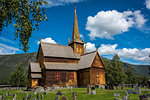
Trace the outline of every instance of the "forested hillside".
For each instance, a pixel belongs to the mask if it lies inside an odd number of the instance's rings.
[[[29,62],[32,61],[30,62],[36,61],[36,59],[37,53],[28,53],[26,54],[20,54],[4,55],[0,55],[0,80],[4,80],[7,79],[8,76],[10,72],[14,71],[14,69],[16,69],[18,64],[21,62],[22,62],[24,67],[25,67],[26,73],[29,67]],[[142,75],[145,76],[149,76],[149,69],[150,65],[134,65],[130,64],[136,74]],[[108,59],[104,58],[103,59],[106,64],[108,62],[106,61],[110,61]],[[123,62],[125,69],[126,67],[128,64],[129,63],[125,63]]]

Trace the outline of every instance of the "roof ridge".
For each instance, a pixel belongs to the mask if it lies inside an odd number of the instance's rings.
[[[85,53],[81,55],[81,56],[93,53],[97,52],[95,51],[97,50],[94,51]]]
[[[70,47],[72,46],[63,45],[51,43],[45,42],[40,42],[46,44],[56,45],[63,46]]]
[[[76,64],[77,66],[77,63],[64,63],[52,62],[45,62],[43,63],[52,64]]]

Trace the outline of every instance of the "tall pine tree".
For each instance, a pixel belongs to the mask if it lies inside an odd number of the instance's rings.
[[[136,76],[133,70],[129,64],[125,70],[126,78],[126,79],[125,83],[128,84],[136,84]]]
[[[20,62],[18,66],[15,70],[14,72],[10,73],[9,77],[8,82],[10,85],[18,86],[19,87],[21,85],[26,85],[27,83],[27,76],[26,76],[24,68],[22,62]]]
[[[106,68],[107,66],[106,71],[106,76],[107,84],[110,85],[115,85],[122,84],[125,80],[125,74],[123,70],[124,65],[122,63],[120,60],[119,56],[118,55],[117,53],[113,58],[113,60],[109,62],[106,63]]]

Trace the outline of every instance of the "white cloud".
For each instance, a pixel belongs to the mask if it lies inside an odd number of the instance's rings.
[[[83,38],[83,34],[80,34],[80,38]]]
[[[149,52],[150,54],[150,48],[140,49],[142,50],[135,48],[127,48],[117,49],[118,45],[119,44],[110,45],[112,44],[101,44],[101,47],[98,48],[98,51],[100,55],[111,56],[109,55],[113,56],[114,54],[118,54],[120,58],[127,59],[131,59],[137,62],[141,62],[150,63]],[[95,44],[93,43],[88,42],[86,45],[86,51],[88,52],[96,50]]]
[[[58,44],[50,37],[43,39],[40,40],[43,42],[51,43],[56,44]],[[39,44],[41,42],[39,41],[36,43]]]
[[[0,40],[7,42],[14,44],[16,43],[6,38],[2,37],[0,37]]]
[[[67,5],[73,3],[75,3],[75,1],[78,2],[87,1],[85,0],[46,0],[48,3],[48,5],[45,5],[44,3],[43,7],[50,7],[54,6]]]
[[[101,11],[97,13],[98,14],[93,17],[91,16],[88,17],[86,25],[86,30],[90,31],[90,34],[89,35],[91,39],[95,39],[95,37],[110,39],[113,39],[113,36],[120,34],[124,33],[122,32],[126,32],[130,29],[129,28],[136,26],[134,27],[140,28],[145,24],[146,20],[139,10],[135,11],[134,12],[130,11],[119,12],[115,10],[111,10],[113,11]]]
[[[95,44],[89,42],[85,44],[86,48],[86,52],[88,52],[96,50]]]
[[[149,9],[150,9],[150,0],[145,0],[146,8]]]
[[[136,48],[132,48],[131,50],[131,48],[127,48],[117,49],[117,46],[119,45],[115,44],[114,45],[106,44],[108,45],[102,44],[100,48],[98,50],[101,55],[111,55],[118,54],[120,57],[121,58],[131,59],[137,61],[141,62],[145,62],[150,63],[149,52],[150,54],[150,48],[147,48],[140,50]]]
[[[117,52],[115,50],[118,45],[116,44],[112,45],[108,44],[109,45],[102,44],[100,48],[99,46],[99,50],[98,48],[100,54],[104,55],[113,54]]]
[[[15,54],[16,51],[21,51],[19,49],[14,47],[10,46],[0,43],[0,54],[4,55],[5,54]]]
[[[145,18],[144,20],[144,15],[142,15],[140,10],[138,10],[134,12],[135,22],[136,26],[139,28],[140,28],[144,25],[147,20]]]

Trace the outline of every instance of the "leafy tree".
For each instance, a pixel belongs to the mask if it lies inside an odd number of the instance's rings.
[[[136,84],[137,83],[136,80],[136,76],[133,70],[129,64],[125,70],[126,78],[126,79],[125,83],[128,84]]]
[[[148,84],[148,80],[149,78],[145,76],[138,76],[137,81],[138,84],[141,85],[147,85]]]
[[[26,76],[24,68],[22,63],[23,62],[19,63],[18,67],[16,68],[14,72],[10,73],[8,80],[8,83],[15,86],[24,85],[26,85],[27,81],[27,76]]]
[[[124,82],[125,78],[125,74],[123,70],[123,69],[124,66],[120,60],[119,56],[116,54],[113,58],[113,60],[108,63],[107,61],[106,65],[107,69],[106,70],[106,76],[107,84],[110,85],[115,85],[122,84]]]
[[[0,85],[3,84],[7,84],[7,80],[0,80]]]
[[[113,56],[113,61],[120,61],[120,59],[118,55],[119,54],[117,54]]]
[[[114,80],[114,79],[112,75],[113,71],[112,61],[104,61],[106,68],[106,73],[105,71],[106,78],[106,82],[109,86],[111,84],[111,80],[115,81]]]
[[[19,45],[26,53],[29,48],[29,44],[28,46],[29,39],[31,36],[33,30],[35,30],[35,27],[38,31],[38,26],[41,21],[43,20],[47,20],[46,13],[45,14],[45,9],[41,8],[40,6],[48,3],[43,0],[0,0],[0,32],[1,32],[3,28],[8,26],[8,24],[13,23],[13,25],[15,29],[15,39],[19,37],[19,41],[20,41]]]

